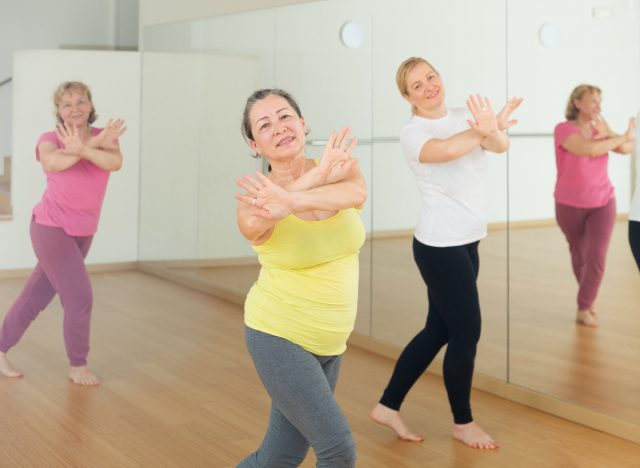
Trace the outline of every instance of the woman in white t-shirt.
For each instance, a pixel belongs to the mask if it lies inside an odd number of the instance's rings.
[[[412,106],[413,117],[402,130],[400,138],[404,154],[415,177],[423,200],[423,204],[413,242],[414,259],[427,286],[429,309],[426,325],[408,344],[399,358],[389,383],[380,401],[371,413],[372,420],[394,429],[400,438],[422,442],[423,436],[410,432],[399,415],[400,406],[411,387],[425,370],[442,347],[447,345],[443,369],[444,380],[454,420],[453,437],[474,448],[495,449],[500,445],[475,423],[471,415],[470,394],[476,348],[480,335],[481,315],[476,281],[479,269],[478,244],[486,235],[487,217],[486,210],[488,162],[485,150],[500,153],[509,149],[508,137],[504,130],[515,124],[516,120],[509,120],[510,115],[520,104],[523,99],[511,99],[497,116],[493,111],[488,100],[478,95],[469,97],[466,108],[446,108],[445,103],[445,89],[439,73],[424,59],[413,57],[401,63],[396,76],[398,87],[402,95]]]
[[[629,240],[630,246],[639,270],[640,270],[640,132],[636,132],[635,139],[634,157],[635,173],[635,189],[629,212]],[[640,121],[640,113],[639,111],[636,121]]]

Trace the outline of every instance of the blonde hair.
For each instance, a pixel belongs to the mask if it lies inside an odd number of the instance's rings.
[[[575,104],[575,100],[580,100],[587,93],[596,93],[601,94],[601,89],[596,86],[585,84],[581,84],[574,88],[569,98],[566,108],[565,112],[565,116],[567,120],[575,120],[579,114],[579,110]]]
[[[410,57],[402,62],[399,66],[396,75],[396,84],[402,96],[407,97],[409,93],[407,81],[407,76],[416,65],[423,63],[430,67],[435,73],[439,75],[438,71],[426,60],[420,57]],[[415,114],[417,110],[415,106],[412,105],[412,113]]]
[[[64,123],[58,111],[58,107],[63,95],[71,90],[73,90],[85,94],[91,105],[91,111],[88,119],[88,123],[91,124],[97,120],[97,116],[94,105],[93,106],[91,91],[87,85],[78,81],[67,81],[60,84],[55,91],[53,96],[54,106],[54,111],[56,118],[59,123]]]

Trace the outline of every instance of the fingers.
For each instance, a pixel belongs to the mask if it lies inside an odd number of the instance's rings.
[[[503,129],[507,129],[517,124],[518,122],[518,120],[516,118],[505,123],[505,125]]]
[[[348,137],[350,133],[350,128],[348,127],[344,127],[339,133],[337,138],[334,144],[334,148],[338,148],[342,151],[344,151],[345,146],[348,140]]]
[[[325,151],[330,150],[334,147],[337,136],[336,132],[334,130],[330,135],[326,146],[325,149]]]
[[[357,137],[354,136],[351,140],[348,147],[346,148],[345,152],[346,152],[349,157],[355,148],[357,145],[358,141]]]
[[[508,107],[510,113],[517,109],[523,101],[524,97],[513,97],[508,101],[506,106],[504,107]]]
[[[487,97],[483,97],[477,93],[476,95],[470,95],[467,101],[467,106],[471,112],[475,115],[484,112],[489,112],[494,113],[492,108],[490,102]]]

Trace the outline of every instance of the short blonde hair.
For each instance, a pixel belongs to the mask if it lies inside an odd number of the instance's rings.
[[[88,123],[91,124],[97,120],[97,116],[94,105],[93,106],[91,91],[87,85],[78,81],[67,81],[60,84],[55,91],[53,96],[54,106],[54,112],[58,123],[64,123],[58,111],[58,107],[63,95],[71,90],[85,94],[91,105],[91,111],[89,116]]]
[[[407,81],[407,76],[416,65],[423,63],[430,67],[435,73],[439,75],[438,71],[425,59],[420,57],[410,57],[402,62],[399,66],[396,75],[396,83],[399,90],[403,97],[407,97],[409,93]],[[415,114],[417,109],[412,105],[412,113]]]
[[[575,120],[579,114],[579,110],[575,104],[575,100],[580,100],[587,93],[597,93],[601,96],[601,89],[596,86],[585,84],[581,84],[574,88],[569,98],[566,108],[565,112],[565,116],[567,120]]]

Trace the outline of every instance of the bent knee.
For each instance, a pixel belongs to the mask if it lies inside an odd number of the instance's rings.
[[[345,468],[351,468],[355,467],[356,457],[356,444],[351,431],[343,433],[336,439],[336,442],[321,451],[316,451],[318,467]]]

